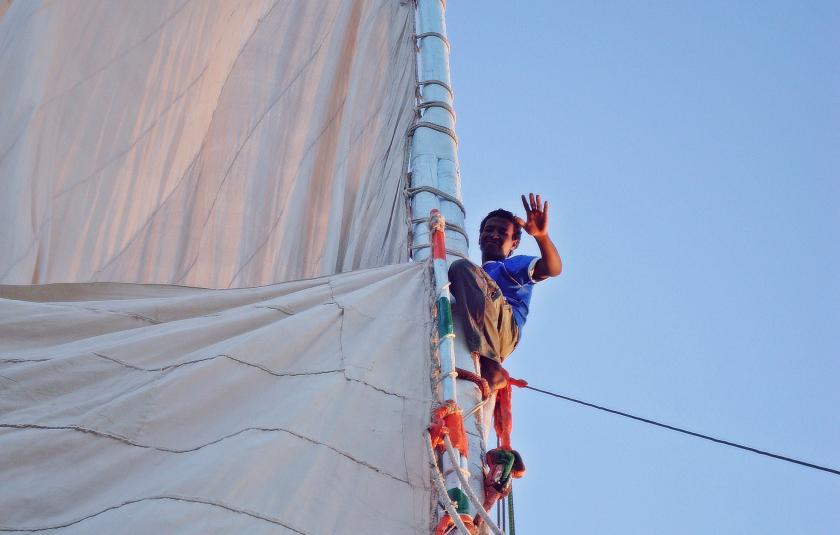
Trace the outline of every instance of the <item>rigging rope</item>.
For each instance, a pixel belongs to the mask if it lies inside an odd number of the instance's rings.
[[[481,500],[479,499],[461,471],[459,469],[456,474],[471,503],[476,510],[478,514],[484,521],[490,530],[496,535],[505,535],[492,521],[489,515],[484,508]],[[444,435],[443,438],[446,452],[449,457],[452,464],[457,466],[457,461],[452,444],[448,435]]]
[[[667,429],[740,449],[761,455],[796,464],[810,468],[827,472],[840,476],[840,470],[835,469],[815,464],[751,447],[673,426],[631,414],[555,393],[530,386],[525,386],[524,388],[600,410],[646,423]]]
[[[456,256],[465,259],[470,260],[467,256],[459,251],[454,250],[448,248],[447,247],[445,251],[447,255]],[[431,247],[431,244],[427,243],[425,244],[412,245],[409,249],[412,251]]]
[[[468,248],[469,244],[469,238],[465,230],[461,226],[451,223],[447,221],[445,224],[446,229],[460,234],[464,237]],[[415,224],[426,223],[429,221],[429,217],[421,217],[417,218],[412,218],[409,222],[413,225]]]
[[[427,430],[424,433],[429,454],[429,461],[431,466],[434,470],[433,477],[433,482],[439,494],[439,500],[462,535],[471,535],[463,520],[458,513],[448,495],[443,478],[442,474],[436,460],[437,455],[433,446],[431,436]]]

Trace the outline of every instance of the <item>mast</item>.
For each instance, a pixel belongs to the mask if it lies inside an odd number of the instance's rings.
[[[460,174],[457,153],[457,137],[455,133],[455,116],[449,66],[449,44],[446,34],[443,0],[417,0],[417,30],[416,37],[419,50],[418,63],[417,105],[418,121],[412,129],[410,169],[410,189],[413,239],[412,243],[413,259],[420,261],[430,258],[430,232],[426,223],[431,209],[439,209],[447,222],[446,236],[447,246],[450,261],[456,256],[466,256],[468,252],[467,237],[463,230],[465,215],[460,192]]]
[[[455,127],[454,97],[449,70],[449,49],[445,20],[445,2],[441,0],[417,0],[416,35],[418,50],[417,121],[410,131],[409,194],[411,198],[412,238],[412,257],[420,262],[434,256],[438,317],[450,317],[447,266],[459,257],[468,258],[468,241],[464,226],[465,211],[461,201],[460,178]],[[453,402],[463,410],[464,429],[469,440],[469,454],[466,458],[454,450],[454,457],[449,450],[441,455],[440,463],[449,495],[462,496],[460,512],[472,516],[479,512],[483,495],[482,457],[485,449],[481,419],[483,403],[480,390],[470,383],[463,382],[459,389],[455,377],[455,367],[478,372],[478,362],[473,361],[462,337],[439,322],[439,348],[442,403]],[[433,243],[440,240],[434,237],[436,225],[430,223],[430,214],[436,210],[445,222],[445,253],[433,254]],[[477,499],[469,500],[467,494]]]

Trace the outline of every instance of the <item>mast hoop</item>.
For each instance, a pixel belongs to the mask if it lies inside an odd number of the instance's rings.
[[[456,114],[453,107],[448,103],[444,101],[427,101],[429,102],[424,102],[415,106],[415,110],[420,110],[434,107],[441,108],[445,110],[449,113],[452,118],[454,123],[457,119]]]
[[[453,129],[435,123],[424,121],[420,121],[411,126],[408,130],[407,135],[408,137],[412,137],[415,131],[420,128],[428,128],[448,135],[454,141],[457,147],[459,142],[457,136],[457,135]]]
[[[444,34],[437,32],[423,32],[414,36],[417,41],[419,41],[424,38],[429,37],[434,37],[440,39],[446,47],[447,51],[451,51],[451,46],[448,39]]]
[[[446,90],[450,94],[450,98],[454,100],[454,92],[452,88],[445,82],[440,80],[432,79],[431,80],[419,81],[417,83],[418,88],[422,89],[423,86],[428,85],[437,85],[441,87]]]
[[[463,213],[465,213],[465,208],[462,202],[456,197],[438,188],[430,186],[418,186],[416,187],[410,187],[405,190],[407,196],[412,197],[418,193],[423,192],[433,193],[439,197],[458,206]],[[428,218],[421,218],[425,221],[428,221]]]

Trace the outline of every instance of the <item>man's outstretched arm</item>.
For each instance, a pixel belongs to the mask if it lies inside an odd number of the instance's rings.
[[[526,219],[516,218],[517,223],[521,226],[523,230],[534,238],[537,243],[541,253],[541,257],[535,265],[533,276],[536,281],[559,275],[562,270],[562,262],[559,254],[548,234],[548,201],[542,204],[540,196],[530,193],[528,199],[522,194],[521,199],[526,212]]]

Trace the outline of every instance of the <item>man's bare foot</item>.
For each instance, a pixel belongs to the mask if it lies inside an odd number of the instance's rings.
[[[507,379],[499,363],[488,358],[482,357],[480,361],[481,371],[481,375],[488,383],[490,387],[491,393],[502,389],[507,386]]]

